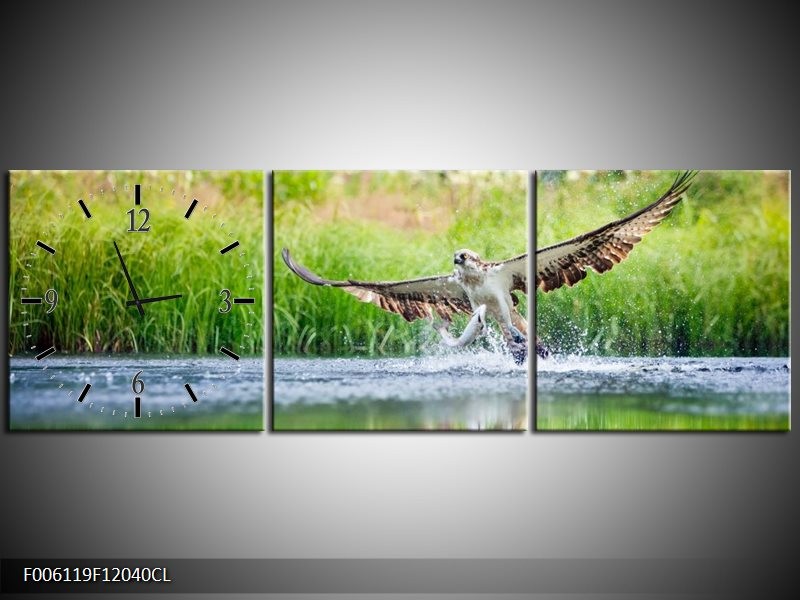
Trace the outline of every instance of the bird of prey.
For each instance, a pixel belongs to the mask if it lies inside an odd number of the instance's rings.
[[[564,285],[572,286],[586,277],[588,267],[598,273],[604,273],[627,257],[636,243],[640,242],[643,236],[664,220],[681,200],[695,177],[697,171],[686,171],[678,175],[668,190],[654,202],[623,218],[563,242],[536,250],[536,264],[535,287],[547,293]],[[545,357],[550,353],[536,337],[536,351],[539,356]]]
[[[523,363],[527,356],[527,320],[517,310],[518,299],[514,293],[518,291],[527,294],[528,253],[499,262],[484,261],[473,251],[465,249],[455,252],[453,257],[454,273],[400,281],[371,282],[354,280],[336,281],[322,278],[301,265],[292,258],[288,249],[282,248],[282,258],[291,271],[310,284],[340,288],[364,302],[372,303],[384,310],[399,314],[408,322],[424,317],[433,320],[437,317],[445,322],[445,327],[438,328],[447,345],[465,345],[476,337],[483,325],[484,314],[498,323],[504,339],[516,363]],[[446,329],[455,313],[473,314],[472,319],[459,339],[451,337]]]

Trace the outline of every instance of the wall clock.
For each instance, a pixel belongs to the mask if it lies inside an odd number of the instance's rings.
[[[263,429],[263,337],[264,189],[262,172],[94,172],[14,171],[10,178],[9,319],[10,429]]]

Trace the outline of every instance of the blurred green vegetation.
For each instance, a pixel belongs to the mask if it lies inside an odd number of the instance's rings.
[[[64,418],[54,422],[49,412],[44,411],[41,415],[21,422],[14,419],[13,412],[10,418],[10,429],[17,431],[85,431],[89,430],[100,431],[144,431],[264,431],[263,416],[260,412],[255,414],[206,413],[170,419],[168,423],[161,419],[123,419],[111,426],[107,420],[97,419],[87,423],[85,419]]]
[[[601,276],[590,270],[588,277],[572,288],[564,287],[549,293],[537,292],[537,332],[555,352],[605,355],[680,356],[787,356],[789,349],[789,180],[787,172],[736,171],[700,171],[685,198],[668,218],[636,245],[629,258]],[[537,199],[537,249],[557,243],[621,218],[655,200],[672,184],[675,171],[594,172],[592,173],[540,172]]]
[[[438,411],[431,411],[430,403],[414,401],[400,401],[373,400],[366,402],[345,402],[308,404],[304,403],[273,404],[273,428],[277,431],[344,431],[385,430],[406,431],[416,430],[443,431],[492,431],[525,430],[527,425],[525,400],[520,400],[515,406],[514,422],[510,423],[503,420],[491,421],[476,426],[463,420],[457,408],[448,402],[442,402]]]
[[[330,279],[395,280],[453,272],[452,253],[461,248],[470,248],[486,259],[501,260],[527,251],[528,228],[527,207],[527,175],[523,172],[444,172],[422,171],[384,172],[305,172],[278,172],[274,173],[273,316],[273,347],[276,355],[387,355],[416,353],[439,336],[423,321],[407,323],[399,316],[362,302],[340,290],[309,285],[290,272],[279,255],[283,247],[289,248],[296,260],[318,274]],[[526,310],[525,298],[521,295],[523,315]]]
[[[600,431],[786,431],[790,428],[789,414],[754,414],[673,412],[642,409],[648,401],[657,404],[661,398],[620,394],[616,396],[591,394],[586,396],[561,397],[556,401],[545,401],[543,396],[537,396],[537,430]]]
[[[41,349],[53,344],[62,352],[136,352],[182,354],[216,353],[223,343],[240,354],[259,354],[263,347],[262,301],[264,284],[263,243],[263,172],[182,172],[12,171],[9,213],[10,235],[9,294],[9,354],[19,354],[34,345]],[[132,298],[112,242],[116,240],[140,298],[182,293],[179,299],[144,305],[145,317],[141,318],[134,307],[124,306]],[[47,305],[22,307],[18,299],[23,296],[44,296],[46,289],[56,289],[60,299],[52,314],[46,314]],[[235,306],[229,314],[220,314],[222,288],[230,289],[233,296],[255,297],[255,307]],[[131,208],[150,210],[150,233],[129,233]],[[142,184],[142,207],[133,207],[133,185]],[[233,252],[221,256],[219,250],[235,239],[242,245]],[[57,249],[52,257],[35,246],[38,239]],[[200,201],[190,220],[183,215],[194,197]],[[81,197],[93,215],[86,219],[76,201]],[[137,228],[144,217],[136,216]]]

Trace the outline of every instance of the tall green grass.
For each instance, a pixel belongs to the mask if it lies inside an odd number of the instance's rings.
[[[592,272],[576,286],[537,294],[537,328],[539,336],[554,350],[609,355],[741,356],[786,356],[789,349],[789,224],[788,173],[711,171],[699,173],[683,202],[633,250],[629,258],[602,276]],[[570,179],[565,172],[541,172],[537,197],[537,248],[557,243],[628,214],[656,199],[672,182],[676,172],[584,173]]]
[[[452,252],[466,246],[488,259],[504,259],[527,251],[527,175],[519,172],[338,172],[276,172],[274,176],[273,347],[276,355],[374,355],[413,354],[434,341],[438,335],[423,321],[407,323],[398,315],[387,313],[375,306],[361,302],[340,290],[309,285],[290,272],[280,257],[281,248],[288,247],[295,259],[320,275],[331,279],[393,280],[453,272]],[[527,310],[524,297],[521,311]]]
[[[263,252],[263,176],[261,172],[46,172],[12,172],[9,214],[10,231],[9,298],[9,353],[18,354],[37,344],[39,348],[54,344],[60,352],[131,352],[197,354],[217,352],[220,345],[231,347],[241,354],[259,354],[263,347],[262,299],[264,275]],[[144,305],[145,317],[141,318],[134,307],[124,306],[132,298],[112,242],[117,242],[140,298],[182,293],[180,299]],[[129,211],[133,207],[133,184],[142,183],[142,207],[150,210],[150,233],[128,233]],[[21,296],[42,296],[50,287],[58,292],[59,302],[52,314],[45,314],[46,306],[23,307],[18,301]],[[255,297],[255,306],[236,306],[227,314],[220,314],[222,288],[230,289],[233,295]],[[223,256],[218,251],[236,238],[241,247]],[[57,249],[52,257],[35,246],[38,239]],[[76,201],[81,197],[89,207],[93,218],[86,219]],[[194,197],[200,203],[188,221],[183,215]]]

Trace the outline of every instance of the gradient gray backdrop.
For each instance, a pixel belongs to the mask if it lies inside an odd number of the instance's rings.
[[[3,11],[0,170],[17,168],[282,169],[787,168],[796,167],[798,129],[794,32],[781,4],[554,1],[542,2],[240,2],[16,3]],[[435,434],[9,434],[1,434],[0,557],[223,557],[720,558],[769,559],[796,555],[798,525],[798,438],[791,434],[583,434],[457,435]],[[7,263],[6,224],[1,246]]]

